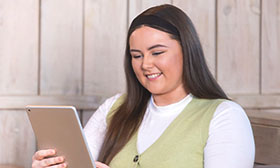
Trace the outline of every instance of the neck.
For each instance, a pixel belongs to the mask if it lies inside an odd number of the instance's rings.
[[[161,94],[152,94],[154,101],[154,103],[158,106],[164,106],[178,102],[184,98],[188,95],[188,92],[184,91],[180,91],[179,93],[175,93]]]

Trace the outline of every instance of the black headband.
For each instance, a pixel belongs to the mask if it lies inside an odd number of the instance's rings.
[[[179,32],[176,27],[172,25],[172,24],[161,18],[157,16],[153,15],[143,15],[138,17],[137,17],[133,20],[131,24],[131,28],[133,28],[137,27],[141,25],[146,25],[157,26],[161,27],[165,29],[170,33],[179,37]]]

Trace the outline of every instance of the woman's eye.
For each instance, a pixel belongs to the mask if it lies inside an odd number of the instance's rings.
[[[152,55],[156,56],[161,54],[165,52],[163,51],[159,51],[161,52],[153,52]]]
[[[136,58],[140,58],[142,56],[140,55],[134,55],[131,57]]]

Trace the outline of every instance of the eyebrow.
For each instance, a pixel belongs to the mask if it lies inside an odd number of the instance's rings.
[[[151,50],[158,47],[163,47],[167,48],[167,46],[159,44],[155,44],[157,45],[154,45],[148,48],[148,50]],[[130,52],[142,52],[139,50],[135,49],[131,49]]]
[[[167,48],[167,46],[159,44],[156,44],[156,45],[149,47],[148,50],[149,50],[159,47],[163,47]]]

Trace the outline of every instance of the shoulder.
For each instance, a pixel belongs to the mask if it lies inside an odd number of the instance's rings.
[[[233,109],[241,111],[244,111],[242,107],[240,105],[233,101],[229,100],[224,100],[218,107],[220,110]]]
[[[93,124],[98,123],[102,125],[102,124],[106,126],[106,117],[108,114],[113,105],[122,94],[117,94],[111,97],[106,99],[93,114],[89,120],[86,126],[86,127]]]
[[[108,109],[107,108],[106,118],[106,122],[109,123],[111,119],[114,115],[115,113],[123,103],[126,97],[126,94],[119,94],[115,96],[112,99],[112,101],[110,101],[110,105]]]
[[[192,103],[201,108],[207,108],[211,107],[215,109],[217,108],[215,107],[219,107],[217,106],[224,102],[228,100],[222,99],[210,99],[202,98],[198,98],[194,96],[192,96]]]
[[[255,150],[254,139],[252,130],[250,122],[243,108],[238,104],[234,102],[229,100],[225,100],[217,106],[216,110],[210,123],[209,130],[209,134],[207,142],[205,149],[205,163],[207,168],[217,167],[217,165],[224,167],[238,167],[243,168],[248,167],[252,167],[254,160],[254,154]],[[232,162],[233,159],[236,162]]]
[[[220,126],[221,124],[223,125],[227,125],[229,129],[230,128],[240,128],[240,129],[244,128],[248,131],[252,130],[251,129],[250,121],[249,120],[246,113],[242,107],[238,104],[234,102],[229,100],[226,100],[224,101],[218,105],[215,111],[210,124],[211,127],[209,128],[216,128]]]
[[[210,123],[209,136],[214,135],[216,135],[216,137],[220,137],[221,141],[223,139],[227,141],[232,141],[232,143],[241,146],[247,146],[248,150],[253,151],[254,149],[254,141],[252,129],[249,119],[246,113],[242,107],[238,104],[232,101],[228,100],[226,100],[221,103],[217,108]],[[220,136],[226,136],[222,138]]]
[[[105,107],[103,108],[111,109],[115,102],[123,95],[125,94],[123,94],[119,93],[111,97],[106,99],[102,105],[99,107]]]
[[[190,108],[198,112],[196,113],[199,114],[200,114],[204,116],[204,118],[208,121],[204,121],[204,122],[208,122],[213,116],[215,112],[222,103],[223,103],[228,100],[222,99],[212,99],[198,98],[194,96],[190,104]],[[199,112],[201,113],[198,113]]]
[[[117,99],[121,97],[121,96],[125,94],[119,93],[111,97],[106,99],[102,105],[103,106],[105,106],[112,107],[114,103],[115,103]]]
[[[248,120],[246,113],[242,107],[238,104],[233,101],[229,100],[225,100],[218,105],[213,117],[214,118],[218,118],[223,116],[221,115],[225,115],[229,117],[234,117],[243,118],[247,120]]]
[[[230,115],[243,117],[247,118],[247,116],[244,110],[240,105],[233,101],[224,99],[207,99],[195,98],[194,96],[195,101],[202,107],[200,108],[211,108],[214,110],[213,119],[222,117],[220,116],[222,115],[226,115],[230,116]]]

